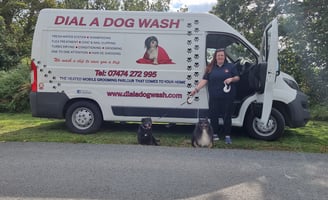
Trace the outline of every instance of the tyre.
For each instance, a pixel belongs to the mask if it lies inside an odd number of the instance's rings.
[[[93,133],[99,130],[102,124],[103,119],[102,116],[101,112],[99,108],[96,104],[89,101],[78,101],[69,106],[65,115],[66,123],[67,128],[72,132],[82,134],[88,134]]]
[[[272,108],[268,123],[266,126],[259,122],[260,119],[251,111],[247,116],[246,123],[246,128],[250,136],[258,139],[270,141],[275,140],[279,138],[283,135],[284,131],[285,124],[285,120],[283,116],[277,109],[273,108]]]

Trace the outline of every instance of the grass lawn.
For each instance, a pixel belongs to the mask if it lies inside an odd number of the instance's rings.
[[[96,134],[83,135],[75,134],[68,132],[65,126],[64,120],[34,118],[29,114],[18,114],[0,113],[0,141],[5,142],[13,141],[26,142],[55,142],[78,143],[109,144],[137,144],[136,135],[138,124],[132,123],[104,123],[102,129]],[[328,122],[324,121],[310,121],[306,127],[294,129],[286,129],[283,137],[276,141],[272,141],[268,142],[249,138],[245,131],[240,128],[235,128],[232,135],[233,145],[227,145],[222,141],[215,142],[214,148],[247,149],[260,150],[279,150],[303,152],[328,153]],[[160,146],[191,147],[190,137],[194,127],[191,125],[179,125],[168,128],[164,125],[160,124],[156,124],[152,130],[156,138],[160,139]]]

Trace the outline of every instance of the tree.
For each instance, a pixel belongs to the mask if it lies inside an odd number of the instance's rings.
[[[237,30],[239,31],[247,38],[256,46],[260,45],[263,31],[268,23],[278,14],[276,10],[273,6],[269,6],[272,4],[272,0],[222,0],[217,2],[219,3],[213,7],[210,13],[214,14],[218,16],[231,25]]]
[[[308,90],[307,94],[309,95],[314,103],[319,102],[328,102],[328,91],[327,87],[328,83],[328,67],[327,69],[328,60],[327,56],[328,52],[328,47],[327,49],[328,41],[327,35],[328,29],[328,12],[327,14],[328,5],[323,0],[319,1],[307,1],[309,0],[301,2],[295,1],[288,7],[288,16],[282,26],[282,34],[289,43],[289,45],[293,50],[297,56],[297,59],[294,64],[302,70],[304,79],[300,80],[301,85],[305,86]]]
[[[10,35],[7,34],[7,32],[5,24],[5,20],[1,15],[0,18],[0,70],[8,70],[10,66],[15,65],[19,62],[19,58],[17,55],[15,47],[12,44],[9,38]]]
[[[55,0],[45,0],[41,1],[37,0],[4,0],[0,2],[0,33],[1,31],[0,40],[0,70],[8,70],[18,64],[22,57],[26,57],[30,56],[30,50],[33,31],[34,33],[34,28],[39,11],[43,8],[50,7],[54,7],[56,4]]]
[[[121,9],[127,11],[168,11],[169,9],[170,0],[146,0],[122,0],[123,5],[122,5]]]
[[[91,8],[93,9],[100,10],[118,10],[120,6],[120,0],[95,0],[93,4],[91,4]]]
[[[149,7],[149,1],[139,0],[123,0],[122,3],[121,9],[125,11],[144,11],[148,9]]]
[[[153,0],[154,1],[151,1],[150,5],[150,9],[148,10],[153,11],[167,11],[169,10],[170,0]]]
[[[63,0],[62,2],[58,2],[58,6],[61,7],[69,9],[88,9],[89,7],[89,0]]]
[[[328,63],[328,40],[327,36],[328,30],[328,7],[327,3],[323,0],[311,1],[308,0],[303,2],[303,12],[305,21],[304,34],[309,48],[303,48],[299,49],[306,52],[303,53],[305,59],[309,54],[312,58],[305,63],[312,68],[314,72],[314,78],[309,76],[310,84],[314,86],[311,91],[317,102],[328,102]]]
[[[18,43],[19,38],[15,38],[16,34],[20,32],[19,27],[15,25],[14,20],[22,9],[26,7],[24,3],[17,1],[13,1],[5,0],[0,2],[0,70],[8,70],[12,66],[17,65],[20,59],[20,54],[18,46],[19,42]]]

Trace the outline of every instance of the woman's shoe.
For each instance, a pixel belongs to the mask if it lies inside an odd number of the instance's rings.
[[[231,140],[230,136],[226,136],[225,139],[225,143],[228,144],[232,144],[232,140]]]

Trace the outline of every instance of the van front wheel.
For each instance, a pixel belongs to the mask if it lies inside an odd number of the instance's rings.
[[[103,121],[101,112],[98,106],[91,102],[87,101],[80,101],[73,103],[68,109],[65,116],[66,121],[66,125],[71,132],[82,134],[88,134],[93,133],[99,130]]]
[[[246,123],[246,127],[248,132],[250,136],[258,139],[265,140],[269,141],[278,139],[279,138],[283,135],[285,125],[285,121],[283,116],[277,109],[273,108],[272,108],[270,116],[267,125],[263,125],[259,120],[261,120],[256,116],[255,116],[253,112],[250,112],[247,117]]]

